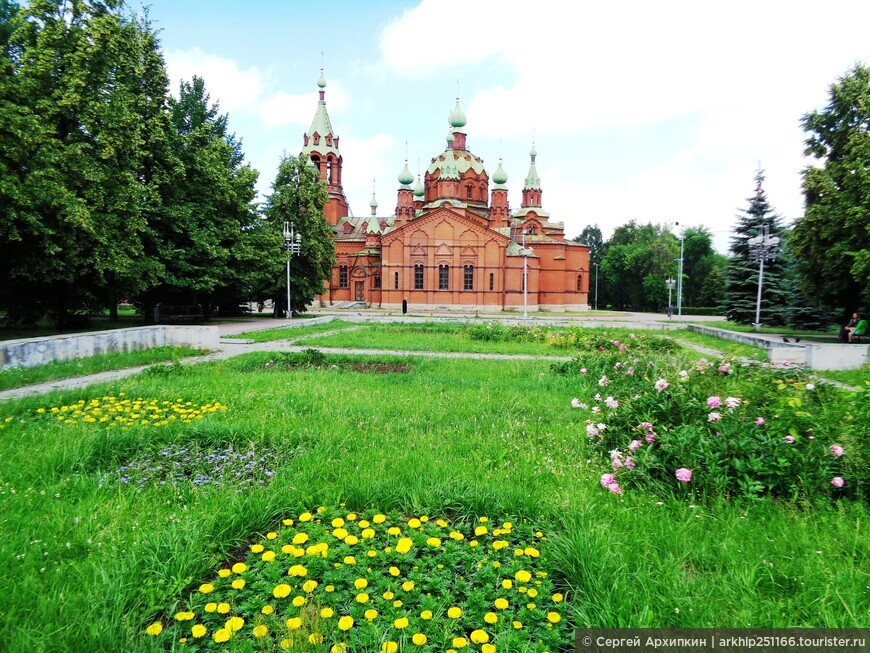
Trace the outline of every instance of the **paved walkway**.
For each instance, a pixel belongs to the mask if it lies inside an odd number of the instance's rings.
[[[527,319],[511,315],[439,314],[411,313],[405,316],[381,311],[337,311],[315,310],[311,319],[297,319],[290,323],[277,319],[259,319],[218,325],[220,340],[218,349],[206,355],[184,358],[182,362],[189,364],[222,360],[254,351],[300,352],[307,348],[304,344],[295,344],[303,339],[257,342],[228,338],[230,336],[252,331],[304,326],[311,323],[326,322],[335,318],[351,322],[389,321],[406,322],[420,322],[441,319],[453,321],[478,317],[528,325],[581,324],[588,327],[633,325],[639,328],[668,328],[682,324],[655,314],[624,313],[614,316],[588,315],[537,314]],[[102,372],[86,376],[63,379],[8,390],[0,392],[0,401],[11,400],[62,390],[78,389],[99,383],[120,380],[139,373],[153,365]],[[568,361],[571,357],[559,356],[519,355],[451,352],[405,351],[317,347],[320,351],[330,354],[380,356],[404,356],[504,360],[533,360]],[[684,343],[707,355],[722,354],[713,350]]]

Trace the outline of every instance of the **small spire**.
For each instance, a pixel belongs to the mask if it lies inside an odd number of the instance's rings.
[[[541,186],[541,181],[536,169],[536,162],[535,162],[537,154],[536,148],[533,141],[530,153],[530,168],[524,183],[524,189],[531,189],[540,190]]]
[[[378,204],[375,194],[375,187],[376,181],[373,177],[373,193],[372,198],[370,204],[372,220],[370,220],[368,225],[367,232],[370,233],[380,233],[378,221],[374,219],[376,215]]]

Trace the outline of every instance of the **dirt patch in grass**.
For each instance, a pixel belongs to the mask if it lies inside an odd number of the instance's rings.
[[[391,373],[410,373],[412,366],[405,364],[379,363],[368,363],[354,362],[349,364],[349,367],[359,372],[366,373],[384,374]]]

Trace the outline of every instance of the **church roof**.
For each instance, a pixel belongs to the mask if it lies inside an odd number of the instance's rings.
[[[310,128],[306,134],[308,137],[308,143],[303,148],[302,152],[307,155],[315,151],[322,154],[333,153],[337,156],[341,156],[339,150],[335,143],[335,137],[329,116],[327,111],[324,96],[326,83],[322,70],[318,85],[320,89],[320,98],[313,121]],[[315,146],[314,139],[315,134],[319,135],[319,143]],[[332,135],[331,144],[327,144],[326,135]]]
[[[427,172],[431,174],[440,169],[440,179],[457,179],[470,169],[478,174],[485,173],[483,161],[478,157],[465,150],[459,150],[447,149],[443,153],[432,159],[432,162],[428,168]]]

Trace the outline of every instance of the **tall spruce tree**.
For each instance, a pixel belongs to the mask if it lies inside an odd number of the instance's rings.
[[[755,321],[759,275],[759,263],[750,250],[749,239],[764,234],[765,227],[770,237],[780,238],[780,248],[785,244],[785,231],[781,220],[769,203],[763,187],[764,175],[760,169],[755,176],[756,185],[755,194],[748,199],[749,206],[738,218],[730,244],[725,286],[724,306],[728,320],[749,325]],[[762,287],[761,324],[780,325],[785,324],[785,311],[788,299],[783,276],[784,266],[781,249],[776,259],[765,261]]]

